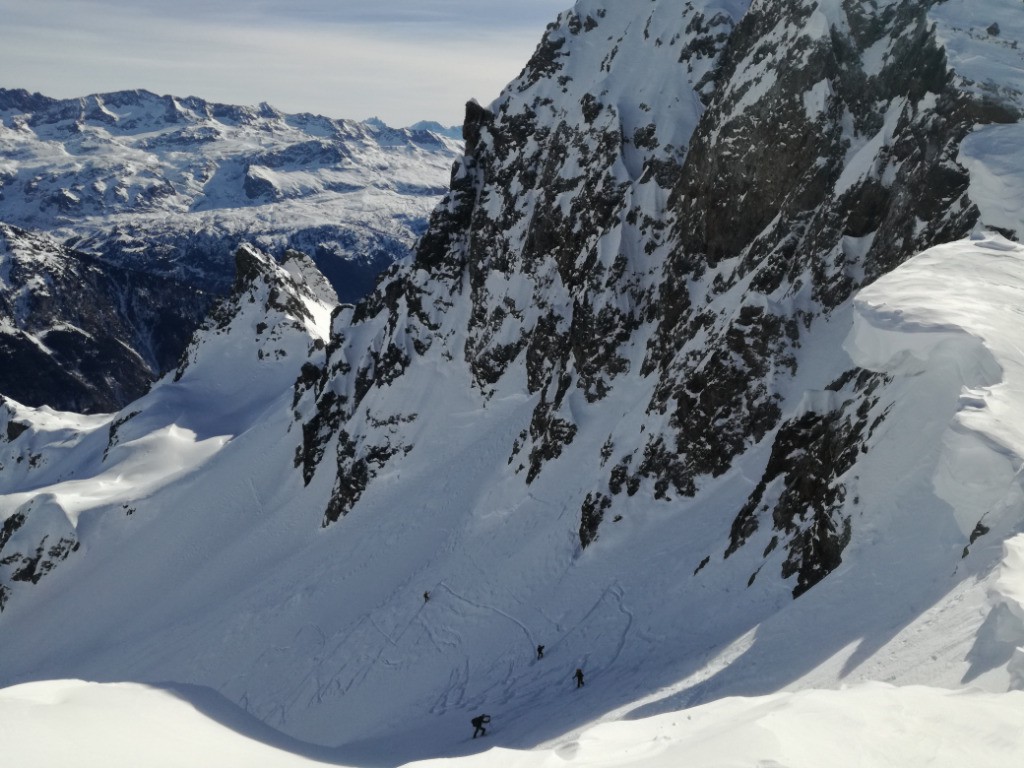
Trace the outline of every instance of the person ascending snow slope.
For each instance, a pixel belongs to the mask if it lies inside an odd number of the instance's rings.
[[[584,676],[583,672],[581,668],[577,668],[573,676],[577,682],[577,688],[584,687]]]
[[[471,723],[474,727],[473,739],[480,735],[486,735],[486,730],[484,726],[492,720],[488,714],[482,714],[475,717],[471,720]]]

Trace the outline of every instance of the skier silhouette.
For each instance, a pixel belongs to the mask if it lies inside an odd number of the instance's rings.
[[[424,603],[429,602],[430,598],[430,592],[426,590],[423,594]]]
[[[577,668],[573,676],[577,682],[577,688],[584,687],[584,675],[582,669]]]
[[[473,735],[474,740],[479,735],[486,735],[486,730],[484,726],[492,720],[488,714],[482,714],[472,718],[471,723],[475,728]]]
[[[544,658],[544,653],[545,645],[538,645],[536,651],[538,660]]]

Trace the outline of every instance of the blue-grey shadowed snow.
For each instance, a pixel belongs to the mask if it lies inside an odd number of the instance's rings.
[[[262,722],[209,687],[176,683],[155,683],[148,686],[165,691],[186,702],[198,712],[222,726],[240,735],[271,747],[325,763],[350,764],[356,759],[353,755],[339,756],[339,750],[302,741],[288,736]]]
[[[331,0],[283,0],[162,3],[121,0],[45,0],[35,3],[0,0],[6,42],[0,52],[1,85],[67,98],[92,93],[141,88],[163,93],[200,96],[229,103],[269,103],[285,111],[305,111],[356,119],[377,115],[392,126],[405,126],[421,120],[435,120],[445,125],[461,125],[463,104],[471,98],[489,102],[516,75],[540,39],[547,24],[572,3],[568,0],[532,0],[511,4],[490,0],[432,0],[428,2]]]
[[[529,740],[519,739],[508,745],[508,739],[494,738],[493,730],[488,733],[488,738],[473,742],[469,735],[471,729],[467,728],[466,739],[455,739],[452,743],[425,755],[421,743],[402,734],[392,739],[370,741],[364,744],[358,742],[336,747],[315,744],[291,737],[264,723],[209,687],[170,682],[147,684],[151,688],[169,693],[187,703],[202,715],[243,737],[270,747],[323,763],[364,768],[395,768],[412,760],[436,757],[457,757],[471,755],[498,745],[522,749],[532,746]]]

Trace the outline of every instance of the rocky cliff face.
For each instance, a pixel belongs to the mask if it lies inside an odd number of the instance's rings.
[[[0,347],[5,363],[0,373],[0,393],[29,406],[49,405],[58,409],[85,413],[110,412],[141,396],[161,372],[174,366],[192,331],[210,306],[211,298],[203,292],[172,279],[104,262],[96,257],[63,246],[50,237],[0,224]]]
[[[855,290],[928,246],[967,235],[979,214],[967,193],[968,173],[955,161],[960,143],[976,123],[1016,120],[1016,106],[977,98],[957,88],[928,13],[934,2],[882,4],[870,10],[852,3],[754,3],[733,36],[719,76],[722,83],[695,133],[669,208],[676,245],[668,257],[660,290],[670,320],[661,322],[649,345],[645,368],[663,375],[651,405],[672,416],[674,456],[664,462],[676,490],[683,492],[696,475],[721,475],[746,448],[777,429],[773,451],[813,451],[815,430],[794,441],[793,431],[806,431],[805,417],[782,419],[788,379],[799,374],[800,350],[824,319],[843,306]],[[822,509],[821,497],[841,492],[836,480],[853,467],[852,459],[837,466],[792,468],[784,473],[790,501],[765,503],[760,517],[776,530],[801,530],[791,542],[782,575],[798,572],[797,594],[833,569],[848,538],[849,514]],[[729,551],[734,549],[757,519],[747,508],[737,520]],[[792,486],[810,475],[822,487],[804,489],[793,505]],[[809,535],[833,556],[806,549]],[[861,387],[858,408],[867,408],[872,397]],[[687,339],[702,338],[702,343],[687,351]],[[770,460],[763,482],[777,472]],[[867,438],[862,422],[855,443]],[[828,422],[840,415],[834,412],[819,416]],[[815,388],[836,389],[824,381]]]
[[[324,522],[335,521],[354,505],[374,473],[414,446],[351,428],[361,400],[436,357],[466,368],[481,401],[510,388],[529,394],[535,406],[507,453],[526,490],[580,436],[580,426],[629,391],[635,416],[588,447],[597,472],[575,498],[584,548],[625,500],[639,492],[666,503],[693,496],[748,455],[764,474],[745,504],[720,512],[736,519],[719,555],[731,555],[762,528],[771,543],[765,548],[799,595],[838,565],[852,525],[844,483],[885,411],[885,382],[853,368],[839,378],[815,379],[830,318],[843,316],[853,291],[927,246],[966,235],[980,218],[956,153],[974,125],[1017,120],[1016,100],[965,87],[937,36],[933,2],[756,2],[617,5],[587,0],[558,18],[519,77],[493,106],[467,105],[465,157],[454,168],[451,192],[435,212],[412,265],[392,271],[354,312],[339,319],[325,368],[308,380],[316,406],[298,459],[308,480],[324,460],[339,479]],[[810,410],[800,404],[808,390],[826,392]],[[398,406],[387,419],[412,418]]]

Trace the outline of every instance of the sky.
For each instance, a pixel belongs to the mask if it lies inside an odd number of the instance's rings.
[[[269,103],[286,112],[313,112],[337,118],[364,119],[375,115],[396,128],[427,119],[450,125],[461,124],[465,102],[471,98],[487,104],[521,71],[547,26],[571,0],[310,0],[0,0],[4,45],[0,47],[0,87],[25,89],[61,99],[136,87],[174,96],[193,96],[231,104]]]

